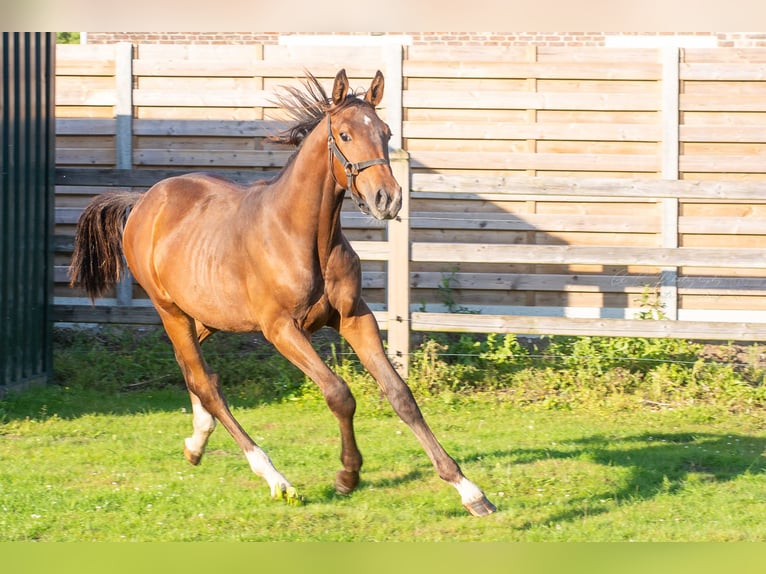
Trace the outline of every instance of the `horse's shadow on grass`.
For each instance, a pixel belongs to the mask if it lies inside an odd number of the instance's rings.
[[[577,495],[577,484],[572,485],[573,494],[567,500],[565,510],[552,514],[540,522],[548,523],[571,522],[590,516],[610,512],[616,506],[639,504],[663,494],[673,495],[680,492],[690,483],[725,483],[744,475],[766,473],[766,438],[735,434],[695,433],[643,433],[616,439],[602,435],[595,435],[565,442],[558,447],[527,448],[481,453],[462,460],[483,465],[497,465],[505,468],[551,460],[560,461],[583,461],[603,467],[604,487],[595,492]],[[505,490],[504,506],[513,507],[513,487],[501,488],[498,483],[497,490]],[[621,469],[616,480],[609,478],[615,471],[609,469]],[[534,527],[536,523],[526,522],[520,528],[526,529]]]

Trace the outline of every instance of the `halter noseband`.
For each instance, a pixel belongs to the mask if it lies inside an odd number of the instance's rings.
[[[330,164],[330,171],[337,184],[341,185],[335,177],[332,167],[332,160],[334,155],[340,161],[344,168],[347,180],[345,188],[348,192],[354,202],[361,208],[360,201],[353,192],[352,188],[354,183],[354,179],[360,172],[369,167],[376,165],[389,165],[389,160],[382,158],[377,158],[360,162],[350,162],[338,147],[332,133],[331,126],[330,113],[327,114],[328,137],[328,148],[330,152],[329,158]]]

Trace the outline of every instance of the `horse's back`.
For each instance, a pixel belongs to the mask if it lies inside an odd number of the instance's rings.
[[[245,188],[225,179],[205,174],[190,174],[162,180],[148,190],[132,210],[125,226],[123,237],[124,252],[130,268],[137,280],[154,299],[163,298],[175,300],[202,296],[201,290],[208,289],[214,281],[213,273],[223,273],[222,279],[236,280],[239,284],[239,277],[231,276],[232,271],[227,264],[239,256],[237,252],[239,227],[237,223]]]
[[[211,174],[199,173],[194,173],[185,175],[168,178],[159,182],[147,191],[139,206],[135,206],[142,211],[142,217],[159,216],[161,211],[175,219],[184,218],[185,214],[197,215],[211,209],[223,215],[236,209],[242,198],[245,188],[225,178]]]

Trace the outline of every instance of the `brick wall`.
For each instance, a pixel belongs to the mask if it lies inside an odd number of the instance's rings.
[[[413,44],[422,45],[466,46],[477,45],[509,45],[513,46],[526,45],[551,46],[603,46],[607,35],[603,32],[414,32],[405,32],[412,40]],[[290,35],[276,32],[222,32],[218,33],[182,32],[133,33],[128,32],[88,32],[86,42],[95,44],[125,41],[136,43],[224,44],[247,44],[251,43],[274,44],[278,43],[280,35]],[[663,36],[676,35],[714,36],[719,47],[766,47],[766,34],[761,32],[717,33],[706,32],[700,33],[661,33],[641,34]],[[623,35],[636,35],[628,32]]]

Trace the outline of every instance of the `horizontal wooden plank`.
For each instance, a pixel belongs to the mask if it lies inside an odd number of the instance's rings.
[[[155,309],[150,306],[119,306],[100,300],[97,305],[55,303],[53,309],[53,318],[55,322],[76,323],[107,323],[149,325],[162,324]]]
[[[762,112],[766,112],[766,99],[758,95],[740,95],[732,96],[724,92],[714,98],[709,94],[689,94],[681,93],[679,97],[679,108],[681,112],[702,111],[733,112],[751,112],[755,111]]]
[[[758,217],[705,217],[683,216],[679,218],[678,229],[680,234],[702,234],[725,235],[743,234],[744,235],[762,235],[766,234],[766,218]]]
[[[735,63],[766,63],[766,51],[762,48],[742,48],[717,47],[713,48],[685,48],[683,52],[683,60],[687,63],[722,63],[726,64]]]
[[[160,325],[161,321],[155,309],[150,305],[118,306],[114,299],[104,299],[98,300],[96,305],[90,305],[83,300],[76,298],[58,298],[54,300],[53,311],[53,321],[59,323],[124,324],[147,325]],[[373,313],[382,331],[387,328],[388,312],[374,309]]]
[[[591,246],[492,244],[430,243],[412,242],[411,249],[413,261],[431,262],[525,263],[530,264],[569,265],[576,264],[670,266],[683,267],[766,268],[766,251],[757,249],[675,248],[645,247],[613,247]]]
[[[313,58],[299,64],[286,58],[261,59],[253,49],[248,54],[235,46],[235,50],[220,50],[216,53],[203,54],[198,57],[191,56],[181,57],[175,54],[163,57],[160,52],[153,54],[143,54],[132,62],[134,75],[146,77],[246,77],[275,78],[286,83],[288,79],[304,77],[303,69],[308,69],[318,78],[333,78],[341,67],[347,67],[351,81],[358,78],[371,79],[381,64],[371,57],[362,58],[352,57],[353,68],[347,57],[345,63],[323,59],[321,54],[315,54]]]
[[[718,180],[710,181],[645,179],[545,177],[528,177],[484,176],[413,173],[411,187],[412,192],[446,192],[479,194],[490,193],[511,198],[516,195],[551,196],[578,198],[589,196],[609,198],[663,198],[729,200],[766,201],[766,182],[745,182]]]
[[[641,217],[598,215],[532,214],[515,215],[508,213],[435,212],[413,212],[410,216],[410,225],[412,229],[445,229],[459,230],[463,229],[523,231],[573,231],[611,233],[660,233],[661,227],[659,219],[653,220]]]
[[[85,89],[76,91],[68,90],[66,91],[57,89],[56,96],[56,106],[115,106],[117,99],[116,90],[108,88],[102,89]]]
[[[720,125],[681,125],[679,129],[679,138],[681,142],[724,142],[747,143],[761,143],[766,142],[766,125],[757,126],[757,125],[736,126]]]
[[[408,47],[408,61],[424,60],[429,61],[439,61],[450,60],[470,62],[503,61],[529,61],[530,46],[489,45],[459,46],[449,46],[449,50],[443,45],[416,44]],[[652,48],[615,48],[593,47],[551,46],[536,46],[535,51],[539,62],[563,62],[567,63],[596,62],[607,63],[644,62],[657,63],[660,50]]]
[[[116,132],[116,120],[112,118],[56,118],[56,136],[75,136],[80,135],[84,136],[103,135],[114,135]]]
[[[558,317],[548,317],[435,313],[426,313],[414,312],[411,317],[411,329],[419,331],[433,331],[485,333],[503,333],[537,335],[604,336],[671,338],[733,341],[766,341],[766,324],[683,321],[666,321],[615,319],[585,319]]]
[[[387,261],[390,255],[390,244],[386,241],[350,241],[351,245],[354,250],[362,260],[377,261]]]
[[[185,175],[193,172],[189,169],[124,169],[102,168],[79,168],[57,167],[55,171],[55,184],[59,186],[73,185],[80,186],[135,187],[149,187],[166,178]],[[272,177],[278,172],[273,170],[268,171],[220,169],[211,168],[207,171],[243,184]]]
[[[435,272],[431,271],[412,271],[410,285],[414,289],[437,289],[446,285],[451,289],[464,291],[473,290],[504,291],[596,292],[640,293],[646,285],[656,285],[659,280],[659,275],[606,275],[584,274],[508,273]],[[761,281],[761,287],[766,288],[766,281]]]
[[[215,90],[193,91],[179,91],[163,89],[134,89],[133,94],[133,105],[140,106],[187,107],[276,107],[273,92],[260,90]]]
[[[574,110],[603,110],[618,111],[622,110],[639,111],[655,111],[659,109],[660,103],[655,94],[647,94],[559,93],[555,92],[543,93],[539,92],[485,91],[446,92],[425,90],[417,91],[405,90],[403,94],[403,104],[405,108],[437,108],[498,109]]]
[[[506,60],[482,61],[475,60],[467,61],[442,60],[430,61],[414,61],[406,60],[403,64],[403,75],[407,78],[465,78],[482,79],[487,78],[560,79],[656,80],[661,77],[661,66],[657,63],[625,62],[617,66],[611,63],[601,62],[548,63],[511,62]]]
[[[761,173],[766,171],[766,154],[762,154],[746,156],[740,155],[726,155],[722,154],[716,155],[704,154],[706,155],[682,155],[679,159],[679,169],[683,172],[733,173]]]
[[[113,165],[115,162],[115,149],[97,149],[88,148],[80,149],[70,149],[57,147],[55,154],[55,158],[56,164],[63,165]]]
[[[227,150],[193,150],[142,149],[134,151],[133,156],[134,164],[138,166],[167,165],[187,166],[198,169],[204,166],[244,166],[271,168],[279,168],[284,166],[291,155],[293,151],[257,150],[258,151],[244,150],[233,151]]]
[[[114,44],[56,44],[56,76],[113,76],[115,72],[115,59],[116,53]]]
[[[410,157],[412,168],[474,169],[479,165],[484,169],[507,170],[585,171],[602,171],[657,172],[660,168],[660,158],[656,155],[627,154],[567,153],[524,153],[453,151],[419,151],[411,151]]]
[[[620,293],[638,295],[648,286],[654,288],[660,283],[659,274],[651,275],[629,274],[616,275],[600,274],[490,273],[411,271],[410,276],[410,288],[415,289],[440,289],[446,285],[470,301],[470,291],[519,291],[581,293]],[[753,296],[766,297],[766,278],[734,277],[693,277],[685,276],[678,279],[677,286],[680,295],[726,296],[730,297]],[[362,289],[384,289],[386,285],[386,273],[381,271],[362,271]],[[54,270],[54,282],[58,284],[69,284],[69,265],[55,265]],[[72,253],[72,238],[67,236],[64,244],[63,238],[56,246],[56,253]]]
[[[133,133],[138,136],[214,136],[237,137],[267,137],[280,131],[288,126],[289,122],[266,120],[245,121],[233,119],[229,120],[173,120],[151,119],[133,119]]]
[[[500,122],[418,121],[404,121],[402,130],[404,138],[439,139],[474,139],[545,140],[594,141],[630,141],[655,142],[661,140],[661,128],[659,124],[651,125],[647,124],[573,123],[540,123],[528,124]]]
[[[681,80],[704,80],[727,81],[762,81],[766,80],[766,63],[725,62],[705,63],[698,63],[681,63],[679,67],[679,76]]]

